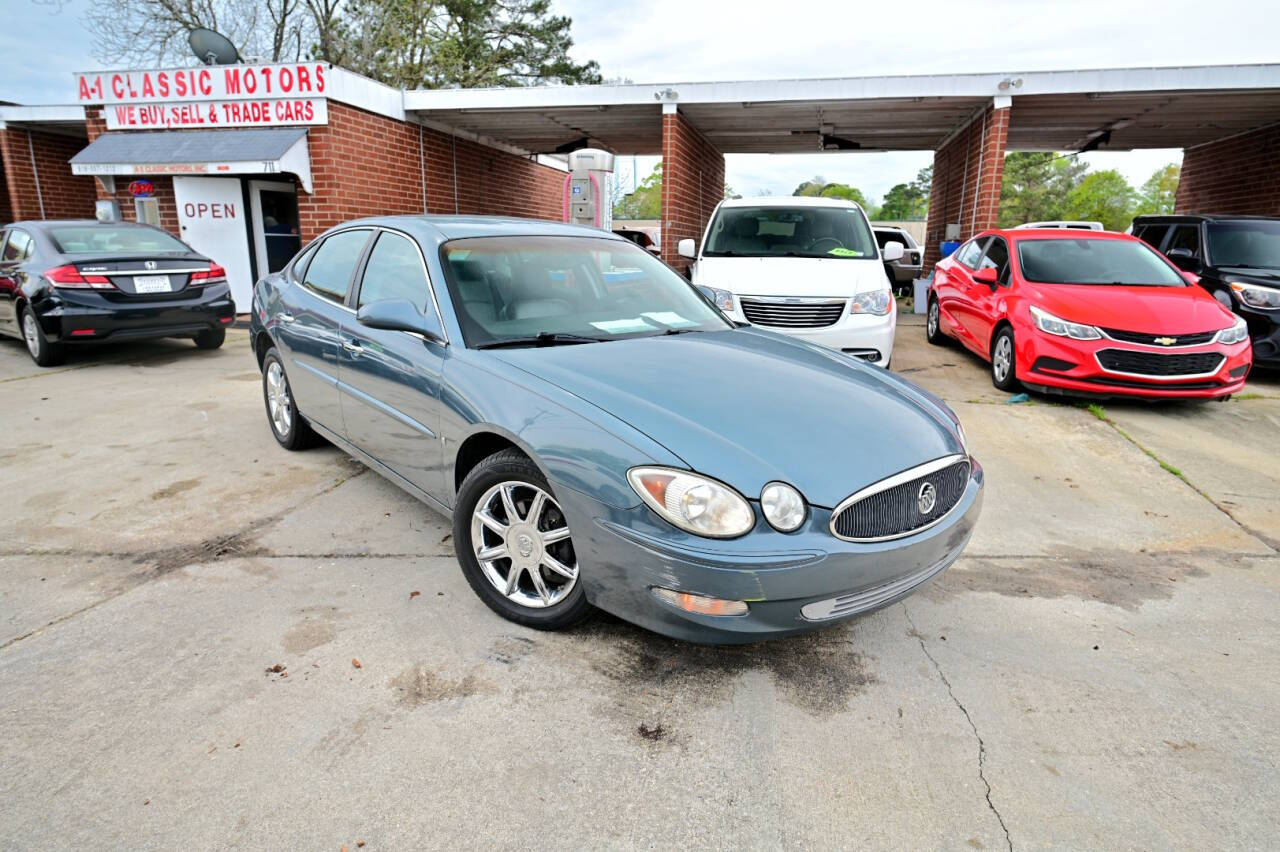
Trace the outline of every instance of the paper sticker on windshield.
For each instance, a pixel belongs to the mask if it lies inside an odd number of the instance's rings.
[[[696,326],[698,323],[683,317],[676,312],[647,312],[642,314],[642,317],[670,328],[682,328]]]
[[[842,247],[838,247],[828,251],[829,255],[841,257],[864,257],[863,253],[858,251]]]
[[[594,322],[590,323],[593,327],[610,334],[623,334],[654,330],[653,326],[640,317],[636,318]]]

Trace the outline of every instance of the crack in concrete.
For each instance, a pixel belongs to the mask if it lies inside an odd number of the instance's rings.
[[[364,468],[344,477],[340,477],[331,485],[307,497],[297,504],[274,514],[254,520],[233,533],[215,536],[198,543],[159,550],[126,554],[108,554],[150,565],[150,570],[136,573],[124,578],[122,587],[100,599],[70,613],[63,614],[28,632],[0,643],[1,651],[59,624],[63,623],[187,565],[216,561],[241,555],[261,557],[260,551],[249,553],[244,545],[251,536],[280,521],[289,513],[334,490],[346,482],[368,472],[369,468]],[[85,555],[71,551],[67,552],[52,552],[51,555]]]
[[[921,633],[917,629],[904,602],[901,608],[911,629],[911,635],[916,638],[924,654],[932,664],[953,702],[963,714],[978,743],[978,775],[985,788],[985,798],[988,808],[996,818],[1003,832],[1009,852],[1013,852],[1013,846],[1009,830],[1003,817],[992,800],[992,787],[985,773],[985,743],[968,710],[956,695],[951,683],[929,650]]]

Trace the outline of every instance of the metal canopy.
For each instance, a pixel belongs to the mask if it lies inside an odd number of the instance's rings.
[[[1280,121],[1280,64],[1011,73],[526,88],[412,91],[404,94],[405,110],[430,123],[533,152],[548,152],[583,138],[619,153],[655,154],[661,152],[661,114],[672,105],[725,153],[805,153],[818,151],[822,133],[856,142],[862,150],[935,150],[986,105],[1011,107],[1008,150],[1077,150],[1094,143],[1101,151],[1191,146]]]

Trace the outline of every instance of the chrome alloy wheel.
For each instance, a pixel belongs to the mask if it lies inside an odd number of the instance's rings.
[[[939,308],[937,300],[931,300],[928,306],[927,315],[927,334],[932,337],[938,335],[939,325]]]
[[[1001,335],[996,342],[995,348],[992,354],[992,365],[993,375],[997,383],[1004,383],[1008,377],[1012,368],[1013,355],[1011,338],[1007,335]]]
[[[33,358],[39,355],[40,345],[36,320],[31,312],[28,310],[23,312],[23,321],[22,326],[24,339],[30,353]]]
[[[277,435],[283,438],[289,434],[293,419],[293,408],[288,383],[281,366],[278,361],[272,360],[267,370],[267,401],[270,418]]]
[[[507,599],[522,606],[541,609],[553,606],[563,600],[573,590],[578,578],[578,567],[567,523],[559,506],[550,495],[539,487],[523,481],[506,481],[490,487],[476,504],[471,523],[471,542],[475,555],[485,577]]]

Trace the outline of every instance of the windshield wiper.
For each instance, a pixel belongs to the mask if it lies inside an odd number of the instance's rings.
[[[701,332],[703,330],[699,328],[668,328],[662,332],[660,336],[676,335],[680,334]]]
[[[525,346],[532,346],[536,347],[604,342],[610,339],[567,333],[542,332],[534,336],[509,338],[482,343],[472,347],[477,350]]]

